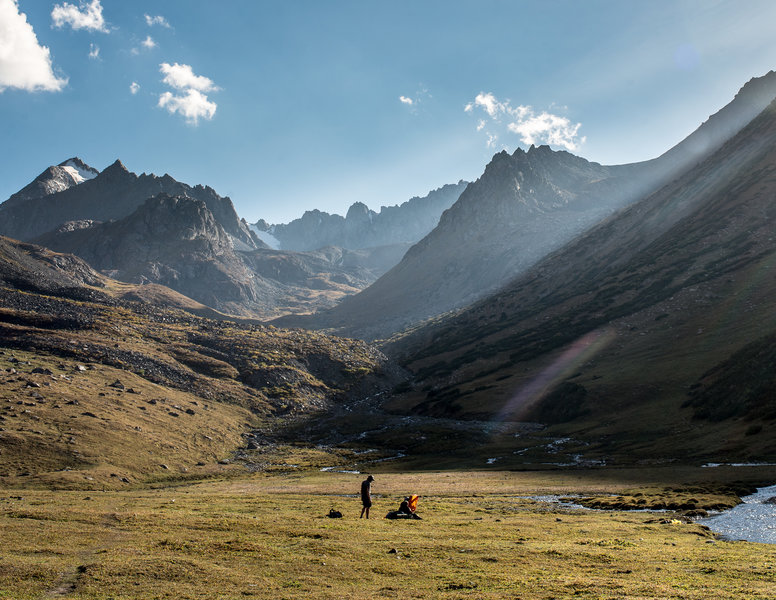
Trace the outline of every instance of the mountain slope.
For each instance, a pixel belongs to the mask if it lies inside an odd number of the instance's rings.
[[[776,328],[776,283],[770,270],[776,262],[776,238],[772,235],[776,209],[776,101],[707,160],[648,197],[605,222],[547,258],[495,294],[454,317],[421,330],[395,345],[421,380],[417,387],[394,407],[434,414],[555,422],[557,431],[583,438],[605,453],[615,446],[637,456],[667,459],[680,453],[698,458],[773,459],[776,455],[776,440],[766,432],[776,417],[770,398],[776,397],[776,382],[767,374],[750,382],[751,373],[772,373],[772,354],[769,350]]]
[[[511,156],[504,152],[497,154],[477,181],[469,185],[459,199],[441,218],[438,226],[406,254],[403,261],[367,289],[327,312],[307,321],[291,320],[283,322],[332,329],[367,339],[384,337],[429,317],[464,306],[494,290],[602,219],[673,178],[715,149],[764,108],[776,94],[776,73],[749,81],[730,104],[713,116],[685,140],[657,159],[638,164],[605,166],[589,162],[565,152],[553,152],[547,147],[532,148],[526,153],[519,149]]]
[[[114,488],[135,483],[208,476],[222,470],[238,447],[271,443],[271,438],[254,430],[268,427],[275,417],[318,413],[351,398],[390,389],[402,375],[380,352],[362,342],[229,320],[212,320],[151,303],[126,301],[119,296],[128,287],[98,275],[79,259],[0,237],[0,484],[5,487],[25,484],[77,488]]]

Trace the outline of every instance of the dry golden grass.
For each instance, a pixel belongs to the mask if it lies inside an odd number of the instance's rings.
[[[527,600],[570,597],[620,599],[675,598],[771,598],[776,581],[776,551],[773,546],[717,540],[700,525],[664,522],[666,514],[580,511],[558,508],[523,497],[541,491],[568,491],[576,486],[574,474],[467,473],[377,474],[371,520],[359,520],[360,503],[356,494],[362,475],[303,471],[281,475],[247,475],[236,479],[128,492],[0,491],[0,518],[4,543],[0,565],[0,598],[198,598],[519,598]],[[409,490],[423,494],[418,508],[423,521],[392,521],[382,518]],[[589,479],[581,487],[606,489],[606,481]],[[344,512],[342,520],[324,517],[332,506]]]
[[[0,474],[0,482],[9,486],[39,484],[48,486],[98,488],[103,487],[124,487],[127,483],[203,476],[207,473],[224,469],[217,461],[228,458],[241,441],[241,433],[257,422],[255,416],[245,409],[220,402],[209,402],[185,392],[153,384],[132,373],[101,365],[86,367],[76,362],[17,351],[13,355],[19,362],[9,363],[10,353],[0,355]],[[52,375],[31,373],[34,368],[50,370]],[[124,389],[113,386],[119,380]]]

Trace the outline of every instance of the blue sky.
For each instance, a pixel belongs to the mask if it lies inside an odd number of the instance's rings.
[[[0,0],[0,201],[21,188],[48,166],[76,155],[100,170],[119,157],[132,172],[168,173],[186,184],[205,184],[232,198],[239,215],[250,221],[286,222],[313,208],[342,214],[358,200],[377,210],[451,182],[478,177],[495,151],[544,142],[606,165],[643,160],[663,153],[734,97],[743,83],[776,67],[776,2],[769,0],[700,1],[398,0],[386,1],[142,0]]]

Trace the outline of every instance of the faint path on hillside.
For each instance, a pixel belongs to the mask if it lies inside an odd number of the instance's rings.
[[[75,593],[80,579],[88,570],[89,566],[96,563],[95,555],[102,554],[119,544],[119,539],[124,533],[116,529],[116,525],[120,522],[118,518],[119,510],[127,511],[128,504],[124,504],[121,508],[114,506],[115,510],[104,512],[99,522],[101,533],[98,540],[93,544],[73,554],[77,565],[62,573],[52,588],[45,592],[42,598],[63,598]]]

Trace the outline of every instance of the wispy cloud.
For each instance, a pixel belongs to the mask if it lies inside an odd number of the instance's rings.
[[[571,151],[577,151],[586,138],[578,136],[581,123],[573,123],[566,117],[556,115],[546,111],[536,112],[533,107],[525,105],[512,106],[510,100],[500,101],[491,93],[480,92],[463,110],[472,113],[476,110],[484,111],[489,120],[479,119],[476,131],[484,131],[487,136],[487,147],[492,148],[497,146],[501,133],[516,133],[524,144],[548,144]]]
[[[157,25],[167,28],[172,28],[166,18],[160,15],[154,16],[149,15],[144,13],[144,16],[146,23],[149,27]]]
[[[141,42],[141,45],[148,49],[152,49],[157,46],[157,43],[152,39],[150,35],[145,38],[146,39]]]
[[[100,47],[91,42],[90,46],[90,50],[88,55],[90,59],[99,59]]]
[[[171,65],[163,62],[160,66],[160,72],[164,74],[163,82],[181,93],[177,94],[167,91],[159,96],[158,106],[166,109],[171,114],[181,114],[190,125],[198,125],[200,117],[210,121],[216,113],[217,104],[209,100],[205,92],[212,92],[220,90],[208,77],[195,75],[191,66],[177,63]]]
[[[68,24],[74,30],[84,29],[109,33],[102,13],[103,9],[100,0],[92,0],[89,4],[81,0],[79,6],[65,2],[60,5],[55,5],[51,13],[52,22],[55,27],[61,28]]]
[[[399,96],[399,101],[404,104],[411,106],[415,104],[415,102],[412,98],[403,95]]]
[[[29,91],[60,91],[67,83],[67,78],[61,78],[54,75],[49,49],[39,44],[36,35],[25,14],[19,11],[17,0],[0,0],[0,93],[7,88],[14,88]]]
[[[140,89],[141,86],[136,82],[133,81],[129,86],[130,92],[132,95],[136,95]]]

